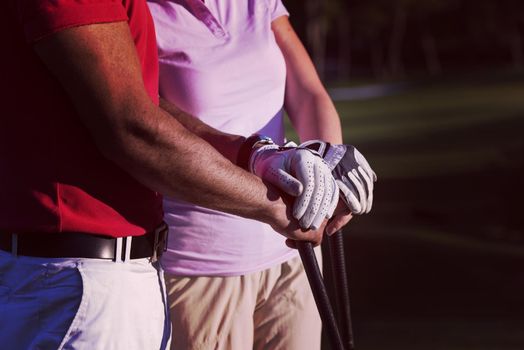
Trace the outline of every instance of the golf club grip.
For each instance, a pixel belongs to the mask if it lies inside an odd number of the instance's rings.
[[[344,250],[342,231],[337,231],[336,233],[328,237],[328,245],[330,253],[336,299],[336,306],[339,312],[339,320],[340,332],[347,349],[352,350],[354,349],[354,343],[350,310],[349,289],[348,284]]]
[[[312,243],[304,241],[297,241],[296,243],[314,298],[324,327],[328,335],[332,350],[345,350],[336,321],[335,317],[320,270],[314,251]]]

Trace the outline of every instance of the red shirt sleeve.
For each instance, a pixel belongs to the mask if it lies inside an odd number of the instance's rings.
[[[33,42],[46,36],[67,28],[84,25],[99,23],[104,23],[128,20],[127,12],[122,0],[17,0],[18,13],[25,32],[26,38],[28,42]]]

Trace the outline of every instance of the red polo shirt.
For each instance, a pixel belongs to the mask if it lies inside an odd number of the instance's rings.
[[[70,27],[105,22],[128,21],[140,61],[146,90],[154,101],[158,102],[158,75],[157,52],[153,23],[145,0],[9,0],[0,13],[2,53],[0,57],[1,86],[0,143],[0,232],[60,232],[73,231],[114,236],[139,235],[157,226],[162,218],[161,199],[159,195],[142,185],[115,164],[103,157],[96,147],[90,134],[77,115],[71,102],[63,88],[46,69],[32,49],[32,43],[40,38]]]

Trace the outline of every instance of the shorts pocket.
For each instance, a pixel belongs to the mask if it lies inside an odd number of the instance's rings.
[[[80,271],[76,266],[60,267],[51,265],[47,268],[41,301],[41,307],[39,313],[40,325],[41,329],[40,334],[40,338],[38,342],[39,348],[48,349],[61,349],[65,339],[69,337],[74,324],[79,317],[84,296],[83,285],[83,280]]]
[[[6,297],[10,293],[10,289],[9,287],[0,285],[0,298]]]

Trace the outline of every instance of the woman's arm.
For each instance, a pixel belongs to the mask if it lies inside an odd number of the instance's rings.
[[[342,136],[339,116],[331,100],[319,78],[312,62],[307,52],[291,25],[287,16],[280,16],[272,22],[272,27],[277,42],[284,56],[287,70],[285,97],[285,108],[302,142],[313,139],[319,139],[336,144],[342,144]]]
[[[272,27],[277,43],[283,54],[286,64],[287,71],[285,97],[285,108],[302,142],[314,139],[318,139],[335,144],[343,144],[340,119],[332,101],[323,85],[307,52],[291,25],[287,16],[280,16],[272,22]],[[327,234],[332,234],[348,223],[352,217],[345,205],[340,201],[335,215],[326,228]]]

